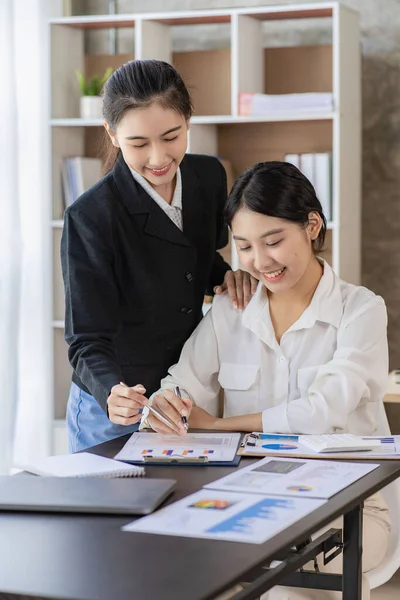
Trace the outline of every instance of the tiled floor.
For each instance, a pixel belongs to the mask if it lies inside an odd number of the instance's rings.
[[[398,600],[400,597],[400,569],[389,582],[383,586],[372,591],[371,596],[371,600]]]

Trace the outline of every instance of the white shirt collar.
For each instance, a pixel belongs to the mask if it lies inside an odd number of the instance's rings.
[[[324,267],[324,271],[312,299],[310,304],[297,321],[291,326],[290,330],[296,330],[312,328],[316,321],[322,321],[332,325],[338,328],[343,314],[343,304],[340,287],[340,281],[326,261],[319,259]],[[264,285],[260,282],[255,293],[250,302],[244,311],[242,321],[243,325],[261,337],[265,343],[272,347],[276,345],[276,339],[270,316],[268,296]]]
[[[165,211],[167,211],[169,207],[177,208],[182,210],[182,181],[181,174],[179,166],[176,173],[176,180],[175,189],[173,197],[171,204],[170,204],[163,199],[149,183],[144,177],[131,168],[129,167],[131,173],[133,177],[144,189],[157,204]]]

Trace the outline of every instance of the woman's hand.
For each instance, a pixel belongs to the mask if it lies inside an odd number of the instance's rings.
[[[131,387],[120,384],[113,387],[107,400],[108,414],[110,421],[116,424],[124,425],[128,426],[139,422],[142,416],[140,410],[149,403],[144,395],[146,391],[142,385],[138,385]]]
[[[259,281],[248,273],[239,269],[235,271],[230,270],[225,273],[224,282],[221,286],[216,286],[214,289],[215,294],[219,295],[220,294],[227,290],[234,306],[241,310],[247,306],[255,292]]]
[[[163,434],[172,434],[184,435],[188,432],[182,420],[182,416],[185,416],[188,420],[192,410],[192,400],[185,398],[179,398],[172,390],[163,390],[153,398],[152,406],[166,416],[171,422],[171,428],[150,411],[146,420],[152,429],[157,432]]]

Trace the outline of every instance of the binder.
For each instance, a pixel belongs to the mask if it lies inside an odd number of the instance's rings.
[[[321,203],[323,212],[328,222],[332,220],[332,189],[331,166],[331,155],[328,153],[317,153],[313,156],[315,161],[314,168],[314,179],[315,177],[314,185],[317,196]]]
[[[296,154],[286,154],[284,158],[284,162],[287,162],[293,165],[299,169],[300,169],[300,155]]]

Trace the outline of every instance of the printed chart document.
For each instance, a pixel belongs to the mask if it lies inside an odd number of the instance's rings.
[[[243,447],[242,446],[238,454],[245,455],[259,456],[304,457],[320,458],[321,454],[312,450],[308,447],[302,445],[297,435],[273,434],[254,432],[246,437]],[[380,459],[400,459],[400,435],[391,435],[387,436],[359,436],[363,440],[373,440],[380,441],[380,446],[372,450],[347,452],[323,453],[323,458],[344,458]]]
[[[345,462],[275,458],[268,457],[206,485],[205,488],[217,489],[226,491],[249,492],[260,494],[297,496],[326,499],[337,493],[379,466],[378,464],[350,463]]]
[[[240,433],[188,433],[184,436],[172,435],[165,435],[154,433],[139,432],[132,435],[122,449],[114,458],[120,460],[125,460],[139,462],[144,462],[144,457],[161,458],[174,458],[195,459],[199,457],[206,457],[209,462],[229,462],[235,459],[240,437]]]
[[[125,531],[141,532],[157,534],[214,539],[261,544],[324,504],[324,500],[271,496],[265,496],[254,494],[243,494],[224,491],[202,489],[202,490],[164,508],[151,515],[140,519],[123,527]]]

